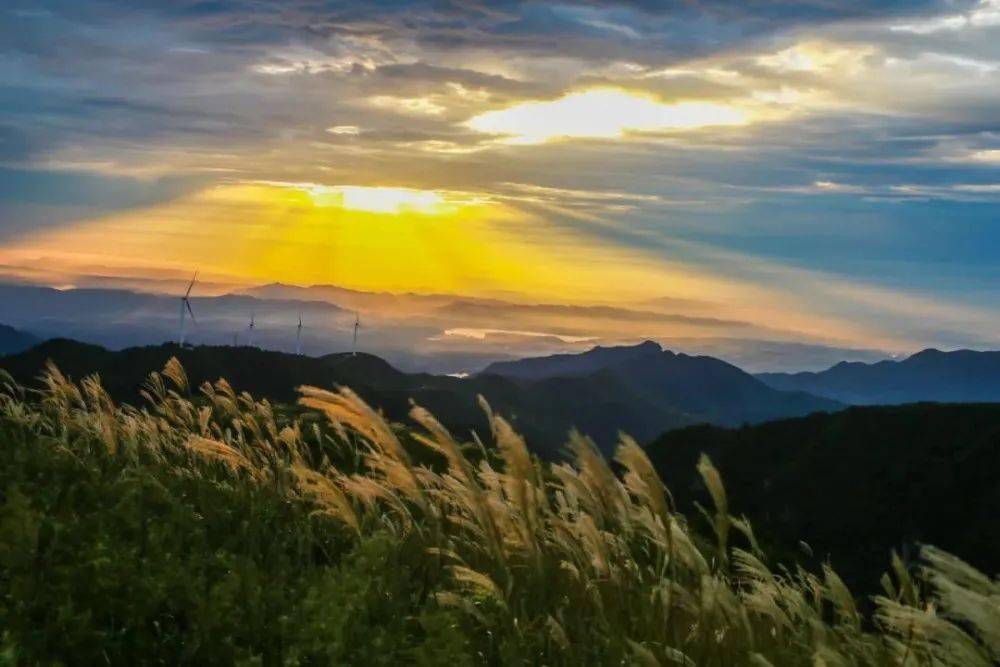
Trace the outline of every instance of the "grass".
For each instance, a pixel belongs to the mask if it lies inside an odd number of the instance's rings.
[[[611,464],[580,434],[569,434],[567,463],[541,463],[508,423],[483,403],[491,429],[486,440],[459,441],[424,410],[414,405],[409,428],[389,423],[348,389],[301,388],[303,411],[281,411],[219,382],[191,390],[181,365],[173,361],[147,381],[144,409],[114,404],[95,377],[75,384],[50,367],[41,394],[29,395],[9,381],[0,401],[0,433],[6,452],[0,474],[0,664],[45,664],[480,665],[992,665],[1000,656],[1000,584],[942,551],[927,546],[914,572],[891,554],[873,617],[863,617],[854,597],[829,565],[816,573],[770,566],[746,519],[732,514],[721,477],[706,457],[698,465],[715,505],[690,520],[679,514],[642,448],[624,436]]]

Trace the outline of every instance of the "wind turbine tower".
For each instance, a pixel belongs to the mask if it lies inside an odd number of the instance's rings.
[[[252,310],[247,330],[247,344],[250,348],[254,346],[254,342],[253,335],[255,326],[254,315]]]
[[[179,345],[183,347],[185,343],[186,335],[186,319],[189,314],[193,324],[197,324],[189,298],[197,278],[197,273],[196,271],[184,294],[181,298],[180,311],[180,321],[178,341]]]
[[[301,352],[301,338],[303,326],[301,311],[299,315],[298,324],[296,330],[296,335],[295,354],[300,356]]]
[[[357,350],[357,343],[358,333],[360,322],[358,313],[356,313],[356,320],[354,324],[353,333],[353,343],[352,356],[356,356]]]

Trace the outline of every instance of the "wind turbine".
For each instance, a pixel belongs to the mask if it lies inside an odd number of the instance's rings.
[[[354,324],[353,333],[353,343],[352,356],[356,356],[357,350],[357,343],[358,331],[360,324],[359,316],[356,311],[356,320]]]
[[[298,324],[296,330],[296,337],[295,354],[300,356],[301,352],[301,337],[303,326],[301,311],[299,314]]]
[[[186,318],[189,314],[193,324],[197,324],[189,298],[198,275],[196,271],[184,294],[181,298],[180,311],[180,322],[178,342],[181,347],[185,345],[186,331]]]
[[[254,313],[252,310],[247,330],[247,344],[249,347],[253,347],[253,333],[255,325],[254,318]]]

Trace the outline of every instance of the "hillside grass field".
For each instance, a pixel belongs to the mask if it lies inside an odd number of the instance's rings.
[[[749,522],[728,501],[720,474],[705,456],[696,465],[714,503],[685,517],[679,513],[642,447],[624,436],[611,463],[584,436],[569,434],[567,463],[540,462],[506,420],[482,403],[491,432],[469,443],[456,440],[429,412],[413,405],[409,426],[391,424],[348,389],[301,388],[300,409],[283,409],[235,390],[223,381],[191,388],[181,365],[174,360],[146,381],[144,408],[115,404],[95,376],[75,384],[50,367],[42,391],[30,394],[7,379],[0,401],[0,436],[6,451],[0,473],[0,664],[521,665],[993,665],[1000,656],[1000,583],[937,548],[925,546],[913,568],[886,552],[887,573],[869,616],[830,565],[813,572],[777,565],[759,549]]]

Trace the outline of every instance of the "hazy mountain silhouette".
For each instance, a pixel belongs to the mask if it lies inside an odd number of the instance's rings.
[[[296,349],[298,318],[302,316],[301,350],[313,356],[350,348],[355,314],[360,315],[362,327],[359,348],[379,356],[406,372],[475,373],[493,362],[565,352],[569,346],[580,349],[574,340],[556,332],[572,331],[599,340],[619,337],[632,328],[647,332],[672,350],[726,359],[750,371],[820,370],[841,359],[872,361],[885,358],[885,352],[846,349],[769,339],[770,330],[748,328],[745,323],[708,317],[702,308],[697,316],[592,305],[529,304],[492,298],[453,295],[367,292],[325,284],[305,287],[275,283],[219,294],[224,285],[197,281],[190,299],[198,324],[187,328],[186,342],[198,345],[224,345],[249,342],[245,337],[250,314],[256,315],[253,342],[260,347],[290,352]],[[141,283],[148,291],[93,286],[94,276],[75,288],[60,289],[25,283],[4,283],[0,275],[0,322],[44,338],[63,337],[117,349],[175,341],[179,335],[179,300],[190,280]],[[681,323],[686,337],[668,338],[655,332]],[[123,279],[106,283],[123,287],[129,284]]]
[[[399,307],[409,303],[418,303],[434,307],[449,303],[454,300],[454,296],[435,294],[398,293],[365,291],[346,288],[335,285],[319,285],[301,286],[276,282],[240,289],[239,293],[267,299],[284,300],[305,300],[322,301],[348,307],[361,307],[382,306]]]
[[[701,452],[707,453],[722,473],[733,512],[750,516],[758,537],[792,556],[803,556],[797,541],[805,540],[814,551],[814,565],[830,557],[835,568],[857,590],[875,591],[886,566],[886,555],[891,548],[911,554],[916,543],[929,543],[950,551],[991,573],[1000,569],[1000,543],[983,527],[993,525],[1000,510],[1000,487],[996,483],[996,471],[1000,469],[1000,404],[924,404],[897,406],[855,407],[839,412],[778,421],[733,430],[703,425],[668,432],[647,447],[647,452],[683,510],[692,511],[694,500],[710,508],[711,501],[694,468]]]
[[[346,353],[309,357],[247,347],[222,346],[183,348],[171,344],[114,351],[65,339],[48,341],[28,351],[0,359],[0,365],[22,383],[33,383],[49,358],[74,379],[97,372],[110,393],[119,400],[136,402],[141,385],[150,371],[159,369],[172,356],[177,356],[188,371],[193,386],[224,376],[235,388],[282,403],[296,400],[296,386],[307,384],[323,387],[348,385],[393,420],[405,421],[411,399],[434,412],[446,426],[465,438],[472,428],[484,434],[488,428],[476,398],[481,394],[522,432],[536,451],[545,456],[556,456],[573,426],[593,437],[606,452],[611,450],[621,430],[644,442],[666,430],[703,421],[724,424],[758,421],[773,415],[799,414],[840,407],[831,401],[770,389],[734,367],[714,359],[676,355],[640,346],[631,366],[625,353],[621,362],[584,374],[522,379],[487,373],[464,379],[436,375],[403,373],[375,355]],[[690,385],[686,396],[681,386]]]
[[[663,349],[655,342],[648,341],[635,346],[597,347],[580,354],[564,354],[491,364],[483,373],[534,381],[545,379],[582,377],[601,377],[628,388],[630,393],[644,397],[646,401],[678,410],[694,421],[726,425],[736,425],[841,408],[839,403],[796,391],[791,392],[775,390],[733,365],[712,357],[679,354]]]
[[[954,402],[981,402],[1000,401],[1000,352],[984,352],[964,350],[950,352],[928,349],[900,361],[887,360],[869,364],[857,362],[842,362],[822,372],[784,373],[765,373],[755,376],[773,388],[784,390],[798,390],[852,404],[896,404],[923,401]]]
[[[40,339],[33,335],[0,323],[0,355],[20,352],[38,344]]]
[[[95,372],[115,399],[134,403],[139,400],[139,391],[149,371],[159,369],[173,355],[186,367],[192,386],[224,377],[236,388],[278,402],[292,402],[297,398],[296,387],[306,384],[329,388],[339,384],[349,386],[394,421],[406,421],[411,399],[433,411],[443,423],[464,439],[472,428],[485,435],[489,427],[478,404],[478,395],[484,395],[495,409],[508,417],[542,456],[556,457],[570,429],[576,427],[610,448],[620,428],[644,438],[673,427],[689,424],[693,421],[680,412],[655,405],[608,380],[593,378],[560,378],[528,383],[495,376],[462,379],[445,376],[403,373],[374,355],[345,353],[310,357],[246,347],[227,346],[182,348],[172,344],[114,350],[58,338],[16,355],[0,358],[0,365],[22,383],[33,384],[47,361],[52,359],[63,372],[77,379]]]
[[[610,347],[597,346],[583,353],[568,353],[510,361],[496,362],[486,367],[481,373],[528,380],[535,380],[551,377],[570,377],[590,374],[613,365],[638,357],[648,358],[662,353],[662,348],[654,341],[647,341],[638,345]]]

